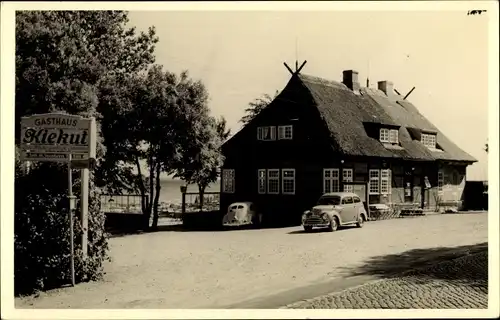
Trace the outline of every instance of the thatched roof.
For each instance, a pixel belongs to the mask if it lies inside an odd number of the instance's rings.
[[[425,147],[417,140],[412,140],[411,144],[406,146],[417,152],[429,155],[436,160],[442,160],[476,162],[477,160],[461,149],[445,136],[442,132],[420,113],[416,107],[412,103],[395,93],[388,96],[380,90],[370,89],[365,89],[365,93],[375,100],[379,105],[383,106],[386,111],[395,121],[401,125],[400,135],[400,139],[407,136],[414,137],[420,132],[426,133],[435,133],[436,137],[437,145],[441,150],[432,151]]]
[[[308,75],[293,75],[286,87],[282,92],[298,90],[309,96],[330,133],[331,145],[336,151],[348,156],[363,156],[387,158],[400,158],[421,161],[448,160],[471,162],[477,161],[454,144],[423,116],[418,111],[413,105],[395,94],[391,100],[380,90],[361,88],[358,92],[354,92],[341,82],[332,81]],[[370,135],[367,130],[370,126],[374,127],[381,126],[399,129],[399,146],[385,145],[379,141],[378,134]],[[431,151],[415,138],[414,131],[421,131],[437,133],[437,142],[442,151]],[[231,141],[240,135],[242,130],[225,143],[225,147],[229,147]],[[274,102],[280,100],[280,95],[266,108],[273,108]],[[264,112],[259,116],[265,116]]]
[[[365,88],[361,88],[359,93],[355,93],[342,83],[323,79],[307,75],[297,76],[310,93],[328,129],[332,133],[331,137],[335,145],[339,147],[343,154],[354,156],[371,156],[389,158],[400,158],[416,160],[451,160],[471,162],[477,161],[455,145],[424,117],[417,110],[412,104],[395,94],[391,100],[382,91]],[[400,146],[384,145],[378,140],[378,136],[369,136],[366,130],[366,123],[377,123],[383,126],[399,127],[399,138]],[[411,129],[437,133],[437,142],[442,151],[431,151],[426,147],[411,134]]]

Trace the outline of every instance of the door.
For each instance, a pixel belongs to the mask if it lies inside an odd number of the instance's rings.
[[[342,199],[342,206],[343,208],[340,214],[342,221],[342,223],[349,223],[356,220],[354,218],[355,214],[354,205],[352,196],[347,196]]]
[[[404,198],[406,203],[413,203],[414,198],[413,195],[413,185],[414,181],[413,180],[413,176],[412,172],[408,171],[406,173],[405,171],[404,182]]]

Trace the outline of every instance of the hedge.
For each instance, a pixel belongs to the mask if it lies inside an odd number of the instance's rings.
[[[37,164],[27,173],[23,172],[19,163],[16,163],[15,190],[15,210],[14,287],[16,295],[31,294],[38,290],[45,290],[71,283],[70,264],[70,237],[67,192],[67,166],[44,163]],[[105,260],[109,260],[107,239],[104,230],[105,217],[100,212],[100,203],[90,174],[91,185],[89,195],[88,230],[88,258],[83,261],[80,241],[81,229],[79,215],[80,211],[78,202],[74,218],[75,277],[77,282],[81,282],[101,279],[103,275],[103,264]],[[79,179],[78,170],[74,170],[74,194],[79,200]]]

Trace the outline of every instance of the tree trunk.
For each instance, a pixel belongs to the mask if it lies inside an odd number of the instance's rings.
[[[148,227],[149,223],[148,206],[148,201],[146,194],[146,190],[143,179],[142,172],[138,155],[135,156],[135,161],[138,171],[139,186],[141,194],[141,203],[143,218],[143,227]]]
[[[149,221],[151,217],[153,205],[154,185],[154,174],[155,174],[153,157],[151,155],[149,158],[149,193],[148,198],[147,213],[146,217],[144,217],[145,228],[149,230]]]
[[[155,179],[156,179],[155,191],[156,193],[154,198],[153,215],[152,229],[157,229],[159,216],[158,208],[160,191],[161,190],[160,177],[160,171],[161,167],[159,163],[156,163],[156,175]]]
[[[200,211],[203,211],[204,198],[204,194],[206,187],[205,185],[198,184],[199,194],[200,199],[199,203],[199,207]]]

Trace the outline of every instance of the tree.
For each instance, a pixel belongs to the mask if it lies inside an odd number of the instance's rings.
[[[220,117],[217,121],[216,119],[216,130],[222,142],[224,142],[229,138],[231,134],[231,130],[229,129],[227,129],[227,122],[225,118],[224,117]]]
[[[204,119],[194,126],[195,130],[191,131],[189,138],[189,145],[185,148],[180,162],[177,163],[176,176],[181,178],[189,184],[197,184],[200,198],[199,207],[203,211],[204,198],[204,194],[207,187],[212,183],[216,181],[219,175],[219,170],[223,163],[224,158],[221,151],[221,147],[223,143],[230,135],[230,130],[226,130],[226,121],[224,118],[216,119],[206,114]]]
[[[197,126],[204,120],[209,111],[207,104],[208,95],[202,82],[190,79],[187,72],[183,72],[179,75],[164,71],[161,66],[154,65],[145,73],[122,79],[112,79],[105,87],[107,99],[103,103],[108,111],[114,113],[116,117],[109,117],[110,121],[105,121],[108,135],[114,143],[109,148],[107,152],[113,155],[112,159],[123,167],[121,171],[128,174],[127,179],[120,179],[133,189],[141,193],[144,222],[144,227],[149,229],[149,221],[153,215],[152,228],[156,228],[158,221],[158,209],[159,197],[161,189],[160,176],[161,172],[172,173],[183,152],[188,149],[193,133],[200,130]],[[141,168],[144,161],[147,165],[147,175]]]
[[[264,94],[262,98],[258,98],[249,103],[249,107],[245,109],[245,111],[246,115],[245,115],[240,119],[240,123],[247,124],[252,120],[265,108],[278,96],[279,92],[277,89],[276,91],[273,97],[272,97],[268,94]]]
[[[107,244],[104,232],[104,218],[100,211],[96,183],[103,180],[102,175],[107,167],[102,165],[108,157],[106,153],[106,146],[114,145],[112,139],[107,139],[101,130],[103,119],[116,116],[111,113],[104,113],[101,107],[102,95],[101,85],[109,78],[123,79],[129,75],[138,73],[154,61],[154,47],[157,40],[153,27],[146,33],[136,34],[134,29],[126,28],[127,13],[119,11],[21,11],[16,14],[16,93],[15,97],[16,123],[15,139],[19,143],[20,127],[20,118],[27,115],[57,111],[86,116],[95,116],[98,121],[98,169],[90,177],[89,222],[89,257],[83,261],[76,240],[77,281],[96,279],[102,274],[102,262],[106,257]],[[21,165],[18,161],[16,165],[15,208],[15,269],[16,291],[27,293],[31,290],[56,285],[67,278],[67,267],[68,231],[66,166],[47,163],[34,163],[29,173],[21,171]],[[79,222],[75,222],[75,241],[79,233]],[[77,174],[74,189],[77,196],[79,191]]]

